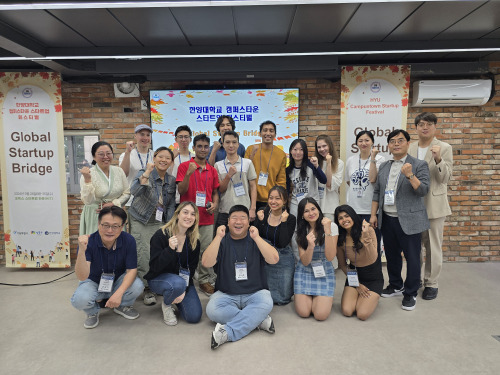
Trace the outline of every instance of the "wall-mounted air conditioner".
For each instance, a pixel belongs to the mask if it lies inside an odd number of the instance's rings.
[[[462,106],[480,106],[486,104],[490,97],[492,92],[492,80],[423,80],[414,82],[413,89],[413,99],[412,103],[414,107],[439,107]]]

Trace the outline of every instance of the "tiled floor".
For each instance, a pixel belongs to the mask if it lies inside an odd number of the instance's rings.
[[[214,325],[205,315],[199,324],[189,325],[180,319],[178,326],[170,327],[163,324],[160,304],[148,308],[139,300],[135,306],[142,315],[137,321],[128,321],[108,310],[102,313],[100,325],[91,331],[83,328],[84,314],[72,308],[69,300],[77,284],[74,274],[53,283],[36,286],[16,287],[0,285],[0,374],[7,374],[294,374],[500,374],[500,343],[491,336],[500,334],[500,263],[472,264],[445,263],[441,279],[438,299],[431,301],[418,300],[416,309],[410,313],[401,309],[401,297],[382,299],[374,315],[366,322],[340,316],[340,298],[345,278],[341,272],[337,272],[337,286],[332,315],[324,322],[298,318],[292,304],[274,308],[272,314],[276,328],[276,335],[255,331],[239,342],[227,343],[213,352],[210,348],[210,338]],[[64,275],[66,271],[14,270],[1,267],[0,283],[32,283],[48,281]],[[200,294],[204,307],[209,299]]]

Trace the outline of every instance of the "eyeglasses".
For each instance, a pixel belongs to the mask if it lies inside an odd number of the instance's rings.
[[[106,153],[98,153],[95,155],[101,158],[107,157],[109,158],[113,157],[113,153],[110,152]]]
[[[187,140],[191,138],[191,136],[184,136],[178,135],[180,136],[176,136],[177,139],[182,140]]]
[[[123,225],[114,225],[104,224],[100,224],[104,230],[107,230],[112,229],[113,231],[117,231],[119,229],[123,227]]]
[[[417,125],[417,127],[421,127],[422,128],[427,127],[429,128],[433,126],[434,125],[435,125],[434,123],[421,121]]]
[[[405,144],[403,143],[407,142],[405,138],[400,138],[396,139],[391,139],[389,142],[389,144],[393,145],[396,144],[400,145],[401,144]]]

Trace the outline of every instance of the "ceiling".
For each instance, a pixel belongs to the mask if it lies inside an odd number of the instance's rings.
[[[68,81],[99,81],[222,80],[298,78],[318,77],[335,80],[340,77],[340,65],[355,65],[403,63],[412,65],[412,76],[479,76],[488,72],[488,61],[500,61],[500,1],[293,1],[273,0],[187,1],[136,2],[116,1],[64,2],[60,1],[2,2],[0,6],[0,70],[13,71],[56,70]]]

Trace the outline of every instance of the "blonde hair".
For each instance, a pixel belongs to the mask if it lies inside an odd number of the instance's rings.
[[[177,227],[178,223],[178,217],[181,210],[187,206],[191,206],[194,210],[195,214],[195,221],[191,227],[186,231],[186,236],[189,240],[192,250],[196,249],[197,242],[199,238],[199,213],[198,209],[194,203],[189,201],[181,203],[177,208],[174,213],[171,219],[163,226],[161,228],[164,234],[168,236],[172,236],[176,234]]]

